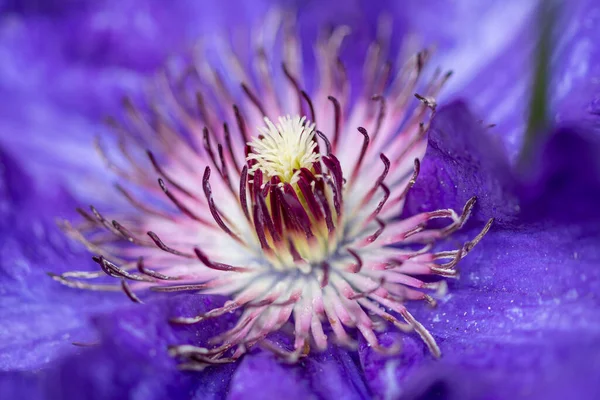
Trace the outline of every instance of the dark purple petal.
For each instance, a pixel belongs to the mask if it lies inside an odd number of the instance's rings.
[[[600,195],[600,142],[599,127],[588,123],[560,127],[536,143],[536,153],[526,157],[520,168],[520,192],[523,218],[530,220],[551,218],[563,222],[587,221],[600,219],[600,210],[597,199]]]
[[[73,399],[89,398],[93,399],[124,398],[145,400],[149,399],[182,398],[203,399],[222,398],[227,389],[228,383],[235,365],[225,365],[193,373],[182,372],[177,369],[177,361],[168,355],[167,348],[171,345],[186,344],[205,345],[208,339],[223,330],[234,316],[227,316],[214,321],[209,321],[192,326],[184,326],[169,324],[167,319],[184,315],[197,315],[222,304],[222,299],[193,295],[185,295],[154,301],[146,305],[132,305],[119,311],[97,318],[95,324],[99,332],[100,345],[83,351],[62,361],[59,366],[47,371],[43,388],[50,398]]]
[[[27,372],[10,371],[12,372],[0,372],[0,395],[2,398],[13,399],[22,399],[35,400],[48,399],[43,393],[41,385],[42,380],[39,374]]]
[[[502,148],[483,123],[476,121],[463,102],[455,102],[448,106],[441,108],[434,118],[430,127],[428,147],[421,166],[421,172],[414,186],[408,194],[405,213],[410,214],[444,208],[462,209],[467,200],[473,196],[477,196],[477,211],[472,219],[481,222],[493,217],[501,224],[514,220],[519,208],[518,198],[512,193],[512,176]]]
[[[595,374],[587,365],[581,366],[583,354],[599,351],[600,321],[596,316],[600,301],[600,216],[595,205],[600,190],[599,151],[596,136],[588,125],[560,128],[551,133],[524,165],[511,172],[497,150],[460,104],[454,104],[439,111],[432,124],[429,149],[423,161],[422,171],[434,176],[417,185],[409,204],[417,205],[422,201],[428,207],[451,205],[456,208],[469,191],[480,196],[480,187],[491,196],[480,201],[475,216],[477,221],[495,216],[500,220],[460,265],[461,279],[450,284],[450,294],[433,310],[412,305],[415,314],[437,339],[444,355],[441,362],[434,361],[427,353],[423,344],[404,365],[393,368],[390,380],[384,372],[391,361],[380,361],[369,349],[361,348],[361,357],[373,391],[381,396],[400,382],[406,382],[408,394],[421,395],[429,390],[441,390],[449,398],[479,398],[479,389],[495,394],[491,398],[522,398],[527,397],[556,398],[572,392],[575,398],[593,398],[600,388],[597,379],[581,380],[572,371]],[[475,236],[478,228],[454,236],[451,240],[459,242]],[[513,176],[518,178],[514,185],[502,186],[502,178]],[[440,199],[424,196],[430,188],[445,196]],[[510,199],[518,200],[519,208],[511,215]],[[474,381],[485,388],[470,387]],[[415,370],[406,378],[406,368]],[[597,360],[592,358],[589,365],[596,365]]]
[[[232,379],[228,400],[250,399],[278,399],[282,398],[297,399],[317,398],[322,399],[368,399],[370,395],[358,366],[346,350],[335,347],[330,347],[324,353],[315,352],[295,365],[285,365],[275,359],[273,355],[266,352],[262,352],[245,357],[241,362]]]

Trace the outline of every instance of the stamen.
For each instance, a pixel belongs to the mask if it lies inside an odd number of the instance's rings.
[[[253,105],[257,108],[261,115],[265,117],[267,116],[267,114],[259,99],[258,98],[250,89],[245,83],[242,83],[241,86],[244,92],[248,97]]]
[[[148,236],[153,240],[157,247],[166,252],[171,254],[186,258],[192,258],[194,257],[190,254],[184,253],[182,252],[169,247],[168,247],[154,232],[151,231],[147,232]]]
[[[165,194],[178,209],[187,216],[192,219],[204,225],[209,226],[213,226],[208,221],[200,217],[194,213],[177,198],[174,194],[169,191],[164,182],[160,177],[158,181],[160,187]]]
[[[341,107],[339,102],[336,98],[332,96],[328,96],[328,100],[332,102],[334,109],[334,122],[335,120],[334,130],[333,149],[337,151],[337,147],[340,135],[341,127]]]
[[[161,175],[168,183],[187,196],[193,199],[198,199],[186,189],[185,189],[174,180],[161,168],[152,152],[148,150],[147,154],[153,166],[157,173]],[[161,178],[158,182],[162,182]],[[161,187],[163,186],[161,183]]]
[[[176,276],[168,276],[152,270],[148,269],[144,266],[144,261],[143,257],[139,257],[137,262],[136,265],[139,272],[150,277],[160,280],[176,280],[181,279],[180,277]]]
[[[202,182],[205,195],[208,202],[209,208],[212,215],[215,221],[220,228],[231,237],[236,241],[241,242],[241,240],[224,222],[221,216],[221,214],[217,209],[212,196],[212,192],[209,180],[210,178],[210,167],[206,166]]]
[[[139,297],[133,292],[125,280],[121,280],[121,285],[124,292],[129,298],[132,302],[139,304],[143,304],[143,303]]]
[[[364,138],[363,143],[359,157],[352,173],[351,178],[352,181],[356,180],[356,178],[358,174],[368,147],[370,141],[369,136],[365,128],[361,127],[357,127],[358,131],[362,134]]]

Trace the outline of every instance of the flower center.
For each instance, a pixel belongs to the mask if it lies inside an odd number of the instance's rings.
[[[320,266],[337,248],[336,226],[340,223],[341,209],[333,206],[334,193],[326,182],[334,180],[327,171],[323,171],[321,161],[326,162],[329,158],[321,156],[315,135],[315,124],[303,117],[279,116],[277,125],[265,116],[264,120],[266,125],[258,129],[259,135],[247,144],[252,151],[247,156],[248,170],[251,187],[250,202],[255,224],[255,231],[261,246],[260,254],[274,270],[287,272],[300,271],[306,274],[312,273],[315,266]],[[341,192],[341,182],[337,183]]]
[[[253,149],[246,159],[253,165],[249,172],[253,174],[258,169],[262,170],[264,177],[269,180],[274,177],[278,177],[282,182],[294,184],[298,181],[299,173],[302,168],[312,169],[312,164],[319,161],[320,156],[315,150],[317,146],[314,131],[315,125],[307,121],[305,117],[289,116],[279,117],[277,126],[268,117],[264,118],[266,126],[259,128],[260,135],[247,144]]]

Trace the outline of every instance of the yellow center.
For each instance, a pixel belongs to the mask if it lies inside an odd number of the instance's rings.
[[[258,128],[259,135],[247,144],[252,148],[252,152],[248,155],[247,159],[256,161],[250,170],[251,174],[258,169],[262,171],[266,179],[270,179],[275,176],[279,177],[282,182],[294,184],[297,182],[300,169],[305,168],[311,169],[313,164],[320,160],[320,155],[315,152],[316,144],[314,128],[316,124],[308,122],[306,117],[295,116],[279,117],[277,125],[268,118],[264,118],[266,126]]]

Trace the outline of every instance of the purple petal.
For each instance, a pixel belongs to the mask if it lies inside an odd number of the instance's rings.
[[[315,352],[295,365],[286,365],[275,359],[273,355],[263,352],[245,357],[241,362],[232,379],[228,400],[246,399],[278,399],[282,398],[299,399],[315,398],[324,399],[364,399],[371,398],[363,380],[362,374],[358,366],[347,351],[335,347],[331,347],[322,353]]]
[[[511,192],[513,186],[511,173],[502,148],[490,134],[489,129],[475,119],[463,103],[456,102],[439,110],[433,120],[429,132],[429,142],[422,164],[420,174],[415,185],[409,193],[405,212],[409,214],[445,208],[461,209],[470,197],[477,196],[478,212],[473,216],[476,221],[486,221],[493,216],[501,225],[514,219],[519,206],[518,199]]]
[[[4,238],[0,250],[0,293],[2,300],[0,311],[0,370],[38,368],[58,355],[72,350],[71,341],[86,340],[90,330],[86,320],[88,313],[112,307],[117,303],[126,301],[123,296],[108,296],[91,292],[83,293],[59,285],[47,276],[48,271],[61,272],[75,265],[84,268],[90,264],[81,249],[76,249],[56,226],[55,218],[75,206],[73,200],[62,191],[56,188],[51,192],[40,193],[18,163],[4,152],[0,151],[0,229]],[[54,211],[55,215],[46,215],[44,206]]]
[[[15,399],[26,399],[31,400],[44,399],[48,398],[43,394],[43,390],[41,386],[41,380],[39,374],[28,372],[19,372],[14,371],[10,372],[0,372],[0,395],[2,398]]]
[[[175,298],[169,297],[164,301],[155,301],[146,305],[135,305],[99,318],[95,321],[100,335],[100,345],[65,359],[58,367],[48,371],[44,383],[44,389],[50,398],[73,399],[89,398],[94,399],[121,398],[140,399],[186,398],[201,399],[222,398],[235,365],[218,366],[199,373],[185,373],[178,370],[176,360],[167,354],[167,346],[182,344],[205,344],[209,338],[222,331],[230,321],[232,316],[191,326],[178,326],[167,323],[169,318],[184,315],[197,315],[222,304],[216,299],[194,295],[183,295]]]
[[[600,216],[593,206],[600,189],[598,162],[600,146],[588,127],[560,128],[538,147],[526,175],[518,175],[521,183],[512,187],[503,186],[503,177],[518,176],[513,172],[501,168],[507,164],[461,103],[440,110],[432,124],[429,149],[423,161],[423,171],[434,176],[417,185],[410,203],[415,207],[421,200],[428,207],[450,205],[456,208],[469,193],[479,194],[482,186],[490,197],[483,198],[475,217],[480,220],[494,215],[501,220],[462,262],[460,279],[450,285],[450,293],[434,311],[413,305],[412,311],[437,339],[444,355],[441,362],[433,361],[423,345],[413,351],[410,360],[391,367],[392,361],[380,361],[369,349],[361,348],[361,357],[372,390],[380,396],[406,383],[407,394],[419,394],[421,390],[445,390],[447,398],[478,398],[480,389],[494,394],[494,398],[516,398],[538,395],[542,398],[559,398],[559,394],[571,393],[578,398],[593,398],[600,388],[596,380],[578,380],[571,370],[593,373],[591,368],[579,365],[583,352],[598,352],[600,323],[594,314],[600,305],[600,249]],[[426,196],[423,187],[446,194],[441,200]],[[477,228],[452,237],[458,241],[474,237]],[[518,200],[519,212],[511,214],[510,198]],[[484,388],[472,387],[472,382],[479,382]]]
[[[554,80],[551,89],[551,102],[557,112],[555,118],[557,122],[596,118],[600,109],[599,105],[600,87],[594,78],[600,74],[600,45],[600,32],[595,28],[600,20],[600,7],[596,1],[589,0],[568,3],[569,7],[565,6],[560,16],[563,25],[556,43],[556,50],[554,56]]]

